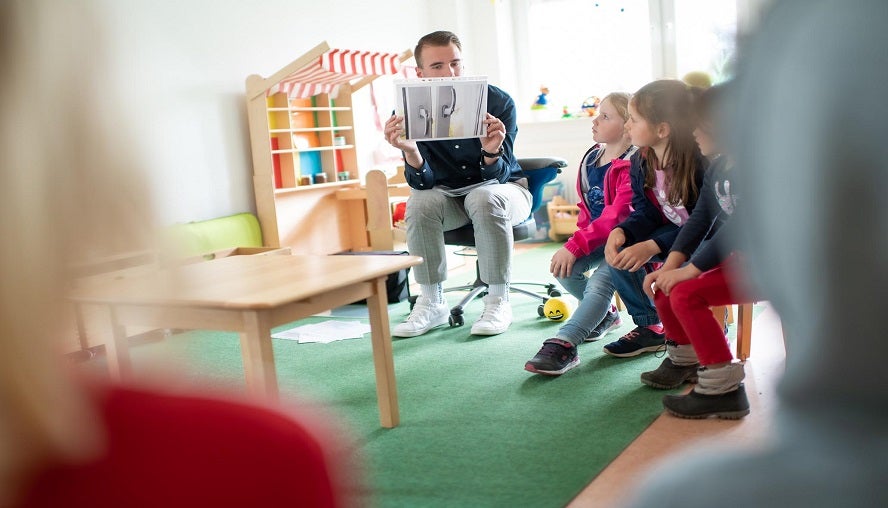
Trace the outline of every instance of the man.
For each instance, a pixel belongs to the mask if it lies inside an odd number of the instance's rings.
[[[489,285],[482,314],[470,331],[475,335],[497,335],[507,330],[513,318],[508,296],[513,243],[512,226],[526,220],[531,212],[531,196],[527,188],[527,181],[515,159],[513,145],[517,130],[515,105],[511,97],[495,86],[488,86],[487,114],[484,120],[486,135],[480,138],[454,139],[415,142],[403,138],[404,117],[393,115],[386,123],[384,132],[387,142],[404,153],[405,177],[411,188],[406,210],[407,242],[410,253],[424,258],[424,263],[413,269],[422,293],[406,321],[394,327],[392,335],[402,337],[418,336],[448,322],[449,312],[442,285],[447,275],[444,232],[473,223],[481,279]],[[457,77],[463,73],[460,41],[454,33],[437,31],[420,38],[414,51],[418,78]],[[476,187],[464,195],[453,197],[436,190],[437,185],[457,189],[486,181],[495,183]]]

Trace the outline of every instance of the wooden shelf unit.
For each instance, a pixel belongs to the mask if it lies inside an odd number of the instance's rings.
[[[375,80],[377,76],[356,77],[339,85],[334,97],[325,92],[315,94],[308,98],[292,98],[283,84],[306,69],[313,69],[331,48],[324,41],[266,79],[256,74],[246,78],[246,95],[253,164],[253,181],[257,215],[262,230],[264,245],[271,247],[290,247],[295,254],[327,254],[366,247],[368,242],[364,219],[365,212],[358,203],[336,200],[336,192],[344,188],[358,187],[366,169],[359,168],[352,94]],[[324,183],[303,182],[303,176],[323,174]],[[402,63],[413,55],[408,49],[396,56]],[[338,180],[340,172],[348,172],[348,179]]]
[[[348,172],[350,179],[358,179],[357,158],[355,148],[351,95],[340,92],[338,99],[331,99],[329,94],[319,94],[309,99],[290,99],[283,93],[277,93],[267,98],[267,112],[275,189],[291,190],[304,185],[300,183],[301,176],[324,174],[324,183],[337,181],[339,172]],[[343,140],[339,144],[337,138]]]

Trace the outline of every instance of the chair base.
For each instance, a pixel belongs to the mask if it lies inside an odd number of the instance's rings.
[[[443,289],[445,293],[456,291],[468,291],[468,293],[461,299],[459,303],[452,307],[450,312],[449,323],[451,327],[461,326],[464,325],[464,309],[467,304],[477,298],[481,298],[487,295],[487,291],[488,285],[481,280],[479,267],[476,261],[476,278],[473,284],[447,288]],[[561,296],[561,293],[553,283],[527,282],[512,281],[509,286],[510,293],[518,293],[526,295],[530,297],[539,299],[541,303],[538,307],[538,316],[545,317],[543,309],[545,303],[549,298]],[[545,295],[515,286],[519,284],[542,287],[545,291]]]

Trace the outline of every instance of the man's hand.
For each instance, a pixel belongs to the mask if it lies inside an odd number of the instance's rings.
[[[576,256],[567,249],[562,247],[556,251],[551,260],[550,267],[550,271],[554,277],[565,278],[571,274],[572,268],[576,260]]]
[[[489,113],[486,113],[486,117],[483,122],[487,127],[487,131],[486,136],[480,138],[482,145],[482,149],[489,153],[494,153],[498,152],[504,141],[506,136],[505,124],[501,121]]]
[[[386,122],[384,129],[384,135],[387,142],[394,147],[404,152],[409,153],[418,151],[415,141],[405,139],[402,135],[403,131],[403,126],[404,116],[392,115]]]

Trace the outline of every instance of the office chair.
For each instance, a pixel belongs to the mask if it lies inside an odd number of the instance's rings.
[[[555,178],[567,164],[566,160],[556,157],[521,158],[517,160],[528,180],[528,188],[532,196],[531,211],[528,219],[512,228],[515,242],[534,237],[537,228],[533,215],[542,203],[543,187]],[[458,304],[452,307],[449,322],[451,327],[464,325],[463,308],[472,300],[486,295],[487,284],[481,280],[478,262],[476,260],[476,280],[471,284],[443,289],[445,292],[470,291]],[[510,292],[521,293],[542,301],[538,308],[538,314],[544,318],[543,306],[549,297],[561,296],[554,283],[524,282],[512,281],[509,288]],[[474,229],[471,224],[444,233],[445,244],[469,247],[475,247]],[[541,286],[545,289],[546,295],[516,287],[517,284]]]

